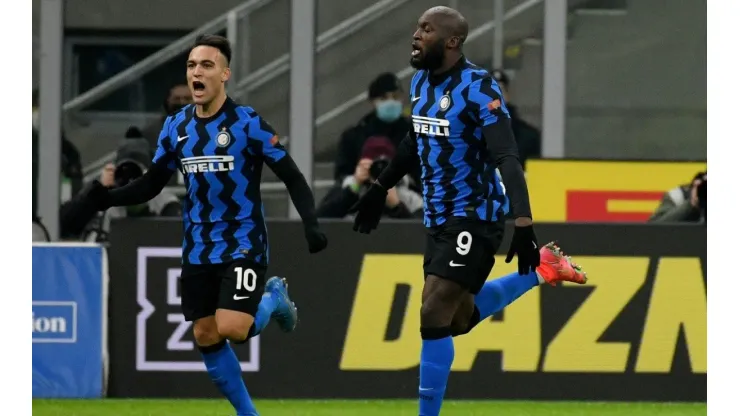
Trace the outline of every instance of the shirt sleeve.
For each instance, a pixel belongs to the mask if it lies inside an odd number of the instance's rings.
[[[497,122],[501,118],[509,118],[510,116],[502,95],[500,88],[489,74],[483,78],[477,80],[470,84],[468,99],[475,115],[481,127],[484,127]]]
[[[275,130],[268,122],[255,112],[250,119],[247,126],[247,136],[250,149],[256,154],[264,156],[270,162],[277,162],[283,158],[287,153],[283,145],[279,142],[279,138]]]
[[[170,134],[171,117],[167,117],[164,123],[158,139],[156,151],[152,161],[153,164],[160,164],[166,166],[166,168],[172,171],[177,170],[174,155],[174,150],[172,146],[172,142]]]

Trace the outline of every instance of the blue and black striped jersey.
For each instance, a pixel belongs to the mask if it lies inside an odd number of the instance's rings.
[[[491,159],[482,132],[483,128],[494,123],[500,118],[510,117],[499,87],[486,70],[476,66],[463,58],[458,64],[445,74],[431,76],[427,70],[417,71],[411,80],[410,97],[412,108],[412,118],[418,156],[421,160],[423,193],[425,212],[424,223],[428,228],[443,224],[448,217],[470,217],[488,221],[495,221],[503,218],[509,211],[509,201],[501,181],[495,171],[496,167]]]
[[[158,141],[158,146],[153,162],[166,163],[171,171],[179,170],[184,177],[186,192],[183,204],[183,264],[217,264],[245,257],[266,265],[269,258],[268,240],[260,191],[261,174],[264,161],[270,163],[277,162],[287,154],[273,128],[250,107],[238,105],[228,98],[219,112],[208,118],[199,118],[195,113],[195,105],[190,105],[166,119]]]

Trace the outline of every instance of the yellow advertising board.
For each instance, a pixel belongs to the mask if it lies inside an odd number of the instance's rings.
[[[706,162],[653,162],[629,161],[538,160],[529,160],[527,164],[527,178],[534,219],[539,222],[645,222],[658,206],[664,193],[677,186],[688,183],[696,173],[707,170]]]

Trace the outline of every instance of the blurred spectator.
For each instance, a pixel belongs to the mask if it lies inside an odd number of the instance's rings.
[[[61,134],[62,144],[62,159],[61,164],[62,172],[64,177],[63,180],[68,181],[69,189],[65,198],[75,194],[81,190],[83,185],[83,177],[81,159],[79,152],[75,145],[67,139],[63,130]]]
[[[388,164],[395,153],[395,146],[387,137],[378,136],[367,139],[362,149],[352,175],[345,177],[340,184],[335,185],[321,202],[317,211],[317,216],[325,218],[342,218],[351,214],[350,209],[353,205]],[[390,189],[388,193],[384,215],[393,218],[409,218],[423,215],[423,203],[421,195],[409,188],[410,178],[407,174],[396,187]]]
[[[69,198],[82,190],[83,182],[82,165],[79,151],[66,137],[63,130],[61,133],[61,160],[60,162],[61,176],[60,202],[68,200]],[[36,89],[32,96],[33,103],[32,114],[32,221],[34,225],[34,236],[40,236],[42,232],[36,233],[42,229],[48,241],[48,233],[43,225],[43,221],[38,215],[38,200],[39,160],[39,129],[38,100],[38,92]]]
[[[167,97],[164,101],[163,106],[164,113],[156,120],[145,127],[143,131],[143,136],[149,141],[151,148],[156,149],[159,136],[164,122],[167,116],[178,111],[178,110],[192,102],[192,97],[188,85],[184,82],[172,86]]]
[[[541,158],[541,135],[539,130],[522,119],[519,114],[517,108],[511,101],[511,97],[509,93],[510,80],[503,70],[491,70],[492,77],[497,81],[502,91],[503,97],[510,114],[513,132],[519,149],[519,155],[522,165],[526,167],[526,161],[531,158]]]
[[[67,139],[63,129],[61,133],[61,172],[63,176],[62,181],[68,184],[69,190],[62,189],[62,193],[66,192],[70,195],[75,194],[81,190],[83,180],[81,159],[79,151],[74,144]],[[34,106],[32,115],[33,127],[32,147],[38,147],[38,139],[39,126],[38,109]],[[38,157],[37,149],[33,155]],[[64,195],[61,196],[64,200]]]
[[[181,204],[179,198],[166,188],[157,196],[146,203],[134,206],[122,207],[112,207],[102,214],[97,212],[86,204],[84,197],[89,190],[89,185],[73,199],[62,205],[60,214],[61,232],[62,237],[68,239],[79,239],[87,241],[106,241],[111,219],[126,217],[140,217],[165,216],[180,217],[182,213]],[[104,167],[99,180],[105,187],[120,187],[143,175],[152,158],[152,152],[149,142],[144,138],[127,138],[117,151],[115,163],[110,163]],[[135,132],[130,129],[127,135]]]
[[[707,193],[706,189],[707,183],[707,172],[699,172],[694,177],[690,183],[679,186],[666,192],[663,197],[659,206],[647,222],[689,222],[704,223],[707,219]]]
[[[412,125],[409,117],[403,115],[402,91],[400,81],[393,73],[382,73],[370,83],[368,90],[368,98],[374,109],[360,120],[358,124],[344,131],[340,137],[335,164],[335,180],[341,184],[345,178],[353,176],[360,160],[363,146],[370,137],[382,136],[388,138],[395,148],[410,130]],[[411,176],[414,181],[414,185],[418,187],[420,171],[414,171]]]

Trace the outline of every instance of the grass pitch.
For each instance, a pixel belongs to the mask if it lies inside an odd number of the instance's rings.
[[[695,416],[707,414],[706,403],[687,404],[683,403],[613,403],[567,402],[455,401],[450,400],[445,402],[441,415],[446,416],[487,416],[496,415],[519,416],[614,416],[618,415],[641,416]],[[94,400],[46,400],[34,399],[33,404],[33,416],[99,416],[104,415],[127,416],[233,416],[234,412],[226,400],[116,400],[112,399]],[[407,400],[371,401],[350,401],[258,400],[254,402],[262,416],[407,416],[417,414],[417,402]]]

